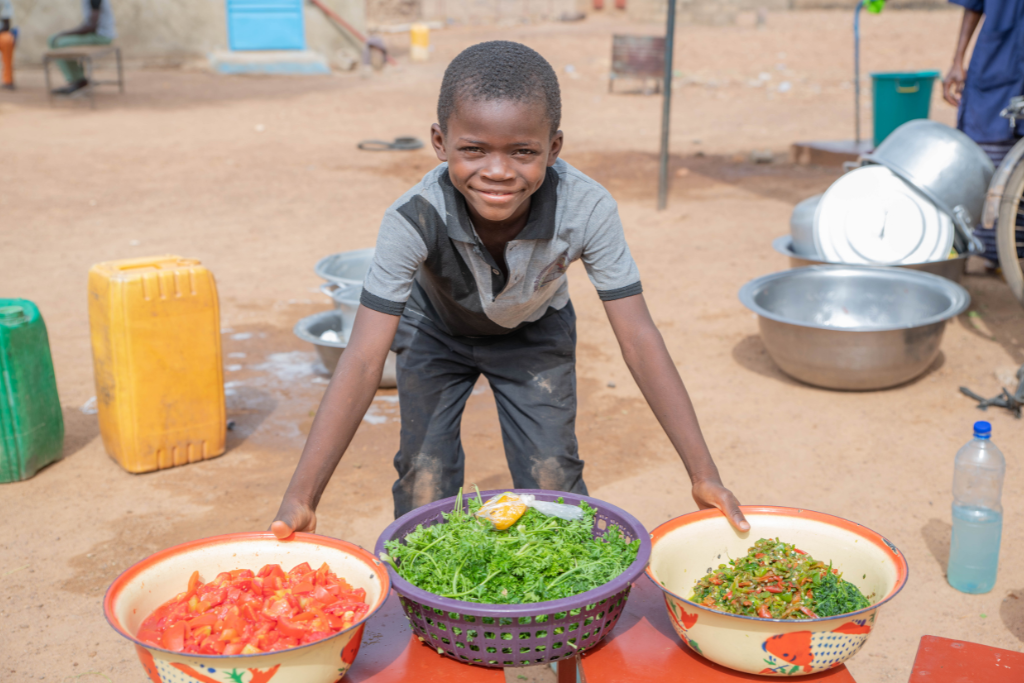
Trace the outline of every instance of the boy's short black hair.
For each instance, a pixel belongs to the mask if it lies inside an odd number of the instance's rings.
[[[560,90],[556,74],[550,64],[536,51],[519,43],[508,41],[490,41],[474,45],[461,52],[447,67],[440,90],[437,113],[439,125],[443,133],[447,134],[447,122],[456,109],[459,99],[480,100],[507,100],[517,102],[538,102],[543,104],[550,122],[552,136],[559,129],[561,111]]]

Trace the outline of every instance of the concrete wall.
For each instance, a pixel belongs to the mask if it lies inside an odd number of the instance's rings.
[[[226,0],[111,0],[118,34],[117,42],[123,49],[125,59],[131,63],[175,65],[205,57],[214,49],[227,49]],[[81,24],[81,0],[14,0],[14,25],[20,29],[17,60],[21,63],[40,63],[50,35]],[[345,61],[339,58],[339,52],[357,56],[360,48],[336,30],[317,7],[306,4],[305,15],[307,47],[322,54],[330,60]],[[322,0],[325,4],[361,32],[365,32],[365,3],[361,0]]]

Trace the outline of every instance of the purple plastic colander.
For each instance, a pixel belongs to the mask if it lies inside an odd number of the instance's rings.
[[[547,490],[508,489],[481,492],[484,500],[507,491],[534,495],[538,500],[554,502],[561,497],[567,505],[586,502],[596,510],[593,532],[595,538],[603,537],[610,525],[617,525],[627,541],[641,540],[636,559],[622,574],[598,588],[567,598],[536,603],[500,605],[477,603],[442,597],[416,587],[403,578],[387,562],[393,588],[397,593],[414,632],[426,643],[439,652],[461,662],[495,668],[529,666],[565,659],[594,646],[615,626],[628,597],[632,583],[643,573],[651,554],[650,534],[632,515],[616,507],[591,497]],[[427,527],[444,521],[442,515],[454,509],[456,497],[450,497],[415,509],[388,526],[377,540],[374,553],[379,557],[385,550],[385,541],[403,539],[420,525]],[[468,510],[470,496],[463,493],[463,507]]]

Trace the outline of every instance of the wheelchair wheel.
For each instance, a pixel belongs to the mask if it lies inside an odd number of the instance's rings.
[[[1024,252],[1024,206],[1021,201],[1024,194],[1024,159],[1021,159],[1011,173],[1001,200],[996,228],[996,240],[1000,267],[1007,282],[1019,303],[1024,307],[1024,272],[1022,268]]]

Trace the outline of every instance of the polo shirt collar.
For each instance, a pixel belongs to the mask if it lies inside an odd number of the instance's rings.
[[[545,180],[531,198],[531,204],[528,222],[514,240],[552,239],[555,234],[555,221],[557,205],[557,187],[559,180],[557,172],[549,166],[546,171]],[[464,196],[452,184],[449,174],[445,172],[440,179],[446,207],[446,224],[448,236],[455,240],[473,244],[477,241]]]

